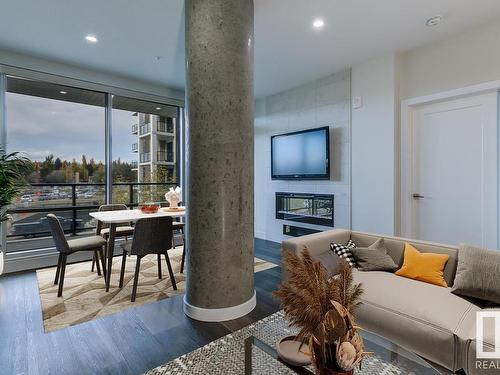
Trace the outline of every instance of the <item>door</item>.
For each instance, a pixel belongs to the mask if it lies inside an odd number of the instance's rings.
[[[412,141],[412,176],[410,196],[412,237],[423,240],[452,244],[464,243],[497,249],[497,93],[490,93],[421,106],[415,109],[411,127]]]

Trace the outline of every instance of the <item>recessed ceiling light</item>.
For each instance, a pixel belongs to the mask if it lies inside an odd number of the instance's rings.
[[[318,29],[323,27],[324,25],[324,20],[318,18],[313,21],[313,26]]]
[[[86,35],[85,37],[86,41],[90,42],[91,43],[97,43],[98,40],[96,36],[92,35]]]
[[[61,91],[58,93],[65,95],[68,93],[65,91]]]
[[[156,110],[161,110],[161,107],[156,107]]]
[[[433,27],[438,25],[442,22],[443,18],[441,15],[437,15],[433,17],[432,17],[427,20],[425,24],[429,27]]]

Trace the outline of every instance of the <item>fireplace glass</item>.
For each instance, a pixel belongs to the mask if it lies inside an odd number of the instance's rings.
[[[306,194],[296,193],[276,192],[276,218],[285,220],[334,227],[334,195],[318,194]]]

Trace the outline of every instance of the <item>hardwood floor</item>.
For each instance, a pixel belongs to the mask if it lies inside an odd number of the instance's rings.
[[[130,309],[113,315],[74,326],[47,334],[43,332],[42,314],[35,271],[0,277],[0,374],[139,374],[191,351],[229,333],[276,312],[279,308],[277,301],[271,294],[277,287],[281,279],[281,267],[275,267],[255,274],[255,285],[257,297],[257,306],[251,313],[239,319],[222,323],[204,323],[192,320],[184,315],[182,308],[182,295]],[[262,259],[281,265],[281,244],[255,239],[255,255]]]

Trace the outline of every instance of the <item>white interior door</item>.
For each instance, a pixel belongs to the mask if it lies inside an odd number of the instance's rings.
[[[412,141],[412,178],[410,195],[412,215],[411,225],[414,238],[431,241],[452,244],[464,243],[492,248],[497,248],[497,156],[497,93],[490,93],[421,106],[415,109],[411,127]]]

